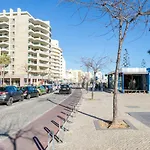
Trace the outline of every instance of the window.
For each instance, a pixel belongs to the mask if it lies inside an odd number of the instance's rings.
[[[15,27],[15,25],[12,26]]]
[[[13,48],[15,48],[15,45],[13,45]]]
[[[15,41],[14,37],[12,40]]]
[[[15,33],[16,32],[13,32],[13,36]]]

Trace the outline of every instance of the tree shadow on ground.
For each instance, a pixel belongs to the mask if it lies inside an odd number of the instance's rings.
[[[68,110],[73,112],[74,110],[77,111],[77,112],[89,117],[100,120],[106,122],[110,123],[112,121],[104,119],[103,119],[91,114],[84,112],[81,111],[77,109],[74,108],[76,107],[72,107],[65,105],[57,103],[49,99],[47,99],[48,101],[52,103],[62,107],[66,109],[65,110],[69,109]]]
[[[41,133],[31,127],[23,129],[17,129],[19,130],[14,133],[11,133],[13,129],[13,124],[10,123],[9,125],[6,125],[2,128],[0,128],[0,136],[2,139],[2,141],[0,141],[0,150],[4,150],[6,149],[5,146],[9,146],[10,142],[12,144],[10,145],[12,150],[19,150],[18,146],[17,148],[18,143],[17,141],[21,139],[25,139],[29,141],[33,142],[32,135],[31,137],[27,135],[30,134],[37,135],[41,134]],[[24,146],[26,145],[21,145]]]

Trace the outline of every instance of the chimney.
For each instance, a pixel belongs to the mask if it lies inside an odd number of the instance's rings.
[[[7,14],[6,13],[6,10],[3,10],[3,15]]]
[[[17,8],[17,14],[20,15],[21,15],[21,9],[19,8]]]
[[[13,9],[10,9],[10,16],[13,16]]]

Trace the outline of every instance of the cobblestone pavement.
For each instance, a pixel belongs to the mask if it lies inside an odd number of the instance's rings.
[[[82,113],[77,113],[75,118],[73,119],[73,123],[69,125],[69,131],[64,133],[63,138],[64,143],[60,144],[54,142],[55,148],[57,150],[150,150],[150,128],[138,120],[137,120],[125,112],[150,112],[150,94],[118,94],[118,106],[119,110],[118,117],[120,119],[125,119],[129,121],[132,125],[136,127],[137,130],[130,129],[100,130],[96,130],[93,121],[96,120],[96,117],[99,118],[111,120],[112,118],[112,94],[103,92],[95,92],[94,96],[94,100],[90,100],[91,94],[89,91],[88,95],[84,90],[83,93],[82,103],[79,109]]]
[[[26,99],[22,102],[17,102],[12,104],[14,105],[10,106],[0,105],[0,133],[4,133],[9,131],[10,136],[11,134],[16,132],[24,127],[31,122],[36,119],[47,111],[51,109],[57,105],[49,102],[47,99],[49,98],[56,102],[57,103],[59,103],[68,97],[68,95],[63,95],[55,94],[51,93],[51,94],[44,95],[38,98],[33,98],[29,100],[26,100]],[[0,140],[4,139],[4,136],[0,136]]]

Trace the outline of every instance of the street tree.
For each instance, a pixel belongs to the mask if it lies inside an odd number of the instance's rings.
[[[86,59],[82,57],[81,60],[82,66],[85,67],[87,74],[85,78],[86,84],[86,89],[88,92],[88,88],[89,84],[88,86],[89,80],[89,75],[90,65],[88,59]]]
[[[0,57],[0,64],[1,68],[2,80],[2,85],[4,85],[5,72],[5,68],[11,63],[11,59],[9,55],[5,54],[1,54]]]
[[[107,62],[108,64],[108,60],[106,56],[104,57],[95,57],[95,56],[91,58],[85,58],[87,57],[80,59],[82,60],[82,64],[86,66],[84,67],[88,67],[88,71],[89,69],[92,70],[93,74],[93,78],[92,89],[92,93],[91,97],[93,100],[94,96],[94,91],[96,80],[96,72],[97,74],[99,70],[100,72],[106,65]]]
[[[123,62],[122,66],[126,68],[128,68],[130,65],[130,61],[129,54],[127,49],[125,49],[125,53],[123,55]]]
[[[123,45],[129,31],[136,28],[138,24],[139,23],[147,27],[149,22],[150,9],[149,4],[150,6],[149,0],[87,0],[89,1],[81,0],[62,0],[60,1],[73,3],[78,6],[78,11],[83,8],[87,8],[87,12],[82,22],[85,20],[88,15],[88,12],[94,10],[94,12],[97,12],[96,16],[98,19],[102,19],[102,21],[106,21],[106,26],[110,32],[110,27],[114,34],[117,33],[118,35],[118,46],[116,62],[115,73],[114,87],[113,98],[113,116],[112,125],[114,125],[118,123],[117,118],[118,107],[117,106],[117,101],[118,81],[118,75],[120,64],[120,59]],[[106,17],[107,19],[103,18]]]

